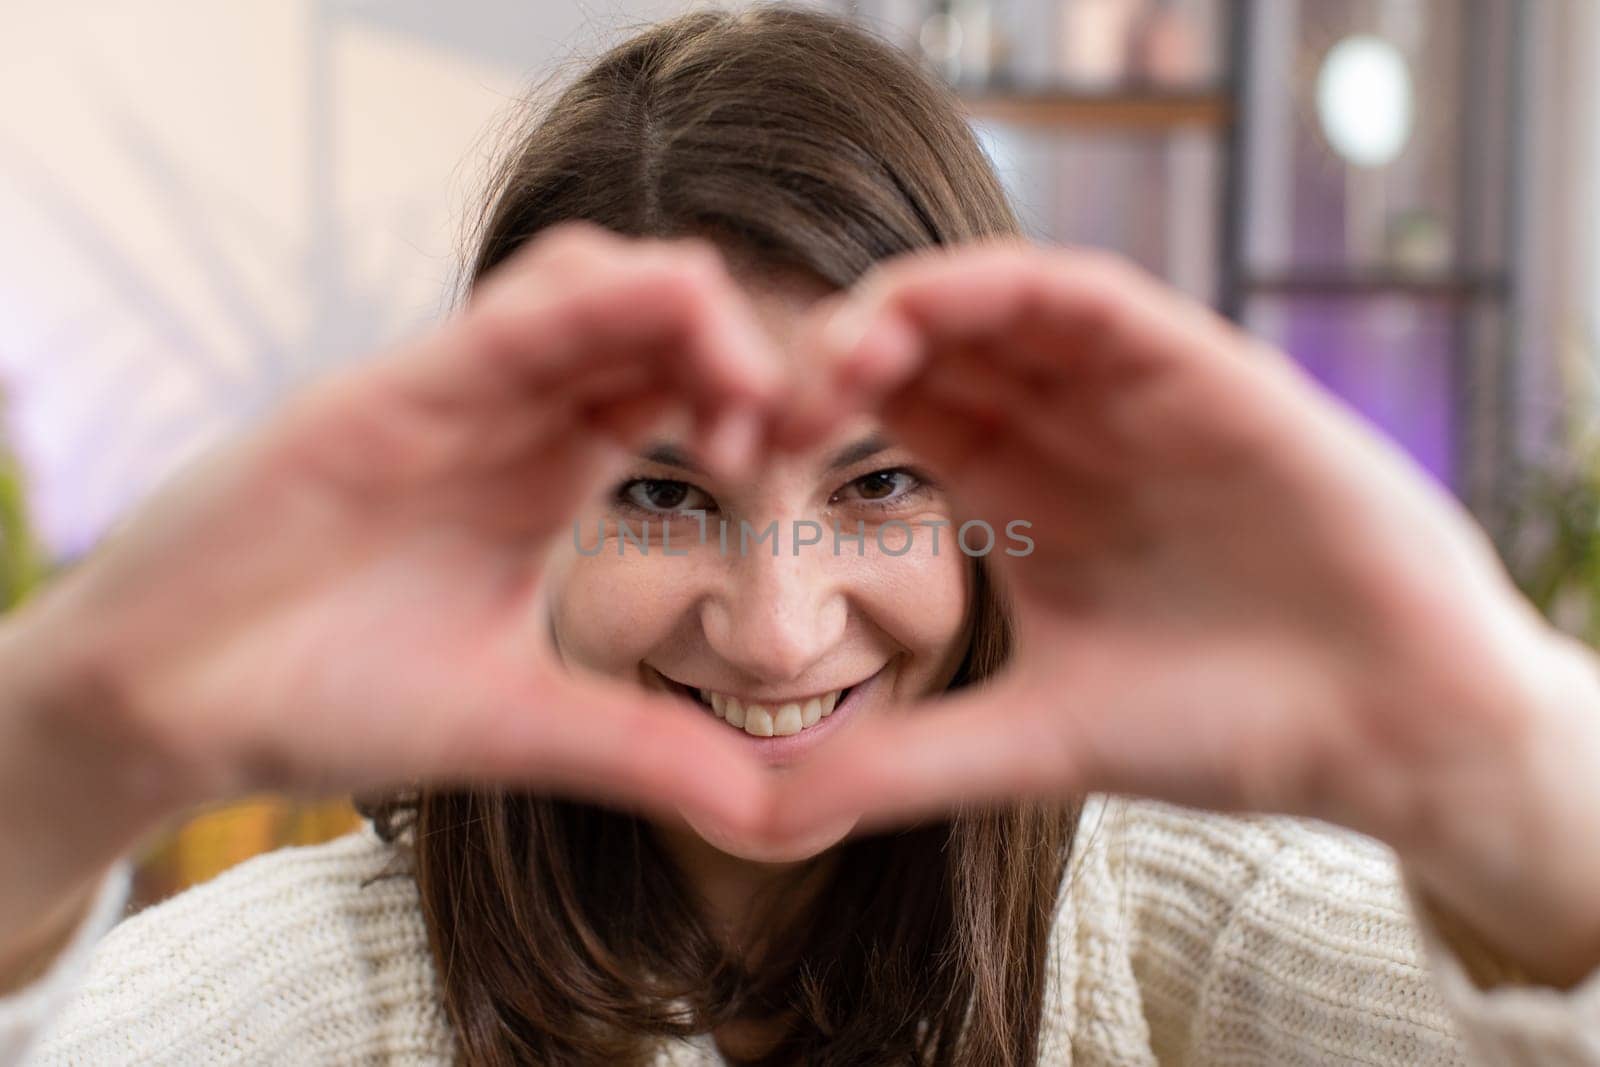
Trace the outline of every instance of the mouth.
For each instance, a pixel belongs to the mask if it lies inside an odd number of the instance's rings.
[[[851,707],[850,696],[872,678],[839,689],[778,699],[746,697],[688,685],[657,673],[658,677],[669,687],[686,698],[693,701],[730,726],[756,738],[788,737],[813,731]]]

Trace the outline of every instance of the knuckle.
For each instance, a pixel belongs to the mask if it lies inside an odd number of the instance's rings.
[[[549,263],[576,266],[595,261],[604,251],[610,239],[609,231],[591,221],[578,219],[559,222],[547,228],[534,242],[539,251],[541,259]]]
[[[692,236],[675,239],[667,245],[669,249],[687,269],[700,274],[709,280],[722,280],[728,275],[723,254],[715,244],[706,238]]]
[[[1129,258],[1123,253],[1100,246],[1083,245],[1061,250],[1055,254],[1062,256],[1086,273],[1096,273],[1126,279],[1132,276],[1137,269]]]
[[[1052,273],[1056,282],[1061,288],[1075,317],[1085,329],[1101,335],[1118,332],[1135,311],[1143,276],[1141,269],[1120,254],[1097,248],[1076,248],[1055,252]]]
[[[709,313],[729,283],[715,254],[697,248],[681,256],[676,253],[661,264],[660,269],[652,274],[651,281],[678,312],[687,320],[697,322]]]
[[[512,300],[522,298],[505,295],[511,293],[524,294],[531,278],[552,277],[565,281],[586,274],[609,253],[612,235],[602,227],[585,220],[564,220],[546,227],[529,239],[506,260],[487,275],[483,283],[474,287],[474,297],[494,302],[501,299]]]
[[[519,302],[497,289],[470,305],[463,317],[445,328],[459,338],[459,348],[473,359],[495,364],[508,357],[516,348],[525,330],[518,314]]]
[[[667,271],[668,285],[674,287],[673,294],[684,302],[684,307],[692,313],[701,313],[732,286],[732,281],[720,253],[713,247],[704,242],[679,246],[671,251]]]
[[[865,270],[847,292],[846,300],[855,306],[871,310],[875,314],[892,304],[913,280],[922,264],[908,259],[900,260],[877,260]]]
[[[554,223],[546,228],[540,240],[547,244],[558,245],[587,246],[599,242],[609,231],[595,222],[585,219],[566,219]]]

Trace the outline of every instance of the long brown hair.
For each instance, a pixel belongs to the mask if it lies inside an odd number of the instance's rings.
[[[1076,821],[1070,808],[1018,806],[971,812],[897,832],[846,841],[803,926],[754,974],[729,955],[699,914],[680,875],[642,819],[596,806],[516,791],[422,788],[357,799],[384,839],[405,846],[419,890],[448,1014],[466,1064],[624,1064],[639,1061],[654,1040],[705,1033],[733,1020],[780,1021],[784,1036],[762,1063],[1023,1065],[1035,1063],[1047,977],[1047,942]],[[1005,195],[949,90],[892,47],[845,20],[802,9],[764,5],[738,13],[696,12],[659,24],[609,51],[530,121],[496,178],[470,272],[475,281],[543,228],[580,218],[637,236],[710,235],[749,262],[808,272],[846,288],[877,260],[913,249],[1020,231]],[[973,638],[952,687],[977,684],[1003,667],[1011,631],[1000,592],[976,560]]]

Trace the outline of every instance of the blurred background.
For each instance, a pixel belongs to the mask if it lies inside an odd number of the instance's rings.
[[[1591,0],[864,0],[818,4],[869,25],[955,84],[1032,237],[1120,249],[1287,350],[1462,498],[1494,535],[1519,582],[1562,626],[1595,639],[1600,597],[1600,475],[1593,408],[1600,237],[1592,196],[1600,177],[1600,11]],[[6,400],[0,479],[0,589],[8,606],[89,550],[123,513],[186,459],[268,409],[299,384],[439,319],[453,299],[465,230],[506,123],[531,85],[561,75],[648,22],[702,5],[664,0],[229,0],[10,0],[0,40],[0,385]],[[199,813],[152,840],[141,858],[134,906],[148,904],[266,848],[319,841],[356,825],[345,803],[297,804],[265,796]]]

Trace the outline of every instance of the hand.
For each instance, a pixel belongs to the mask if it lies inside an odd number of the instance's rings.
[[[1025,519],[1036,548],[1023,558],[989,555],[1012,599],[1019,630],[1012,668],[982,689],[852,727],[787,785],[807,801],[784,812],[817,823],[857,813],[884,822],[979,800],[1098,791],[1137,794],[1211,808],[1283,812],[1337,821],[1393,843],[1437,889],[1509,948],[1525,933],[1506,922],[1508,889],[1519,893],[1517,915],[1561,916],[1589,951],[1600,947],[1600,867],[1564,858],[1552,831],[1600,833],[1593,787],[1597,709],[1593,664],[1577,664],[1509,583],[1487,540],[1456,503],[1312,384],[1289,361],[1126,265],[1106,256],[1001,243],[919,255],[880,266],[852,292],[820,310],[811,336],[828,366],[773,436],[797,444],[852,409],[875,406],[892,431],[944,476],[968,511],[996,528]]]
[[[565,532],[582,497],[651,424],[681,408],[694,423],[689,445],[714,469],[737,472],[749,459],[762,408],[781,384],[778,360],[709,243],[630,241],[581,224],[544,233],[482,284],[465,314],[421,341],[310,390],[255,433],[180,478],[10,625],[9,661],[29,674],[40,705],[28,728],[74,776],[71,789],[95,793],[95,810],[159,816],[192,804],[265,789],[317,794],[425,779],[534,786],[664,810],[690,810],[711,824],[741,826],[760,815],[765,779],[725,728],[684,705],[617,682],[575,677],[553,659],[540,600],[541,545]]]

